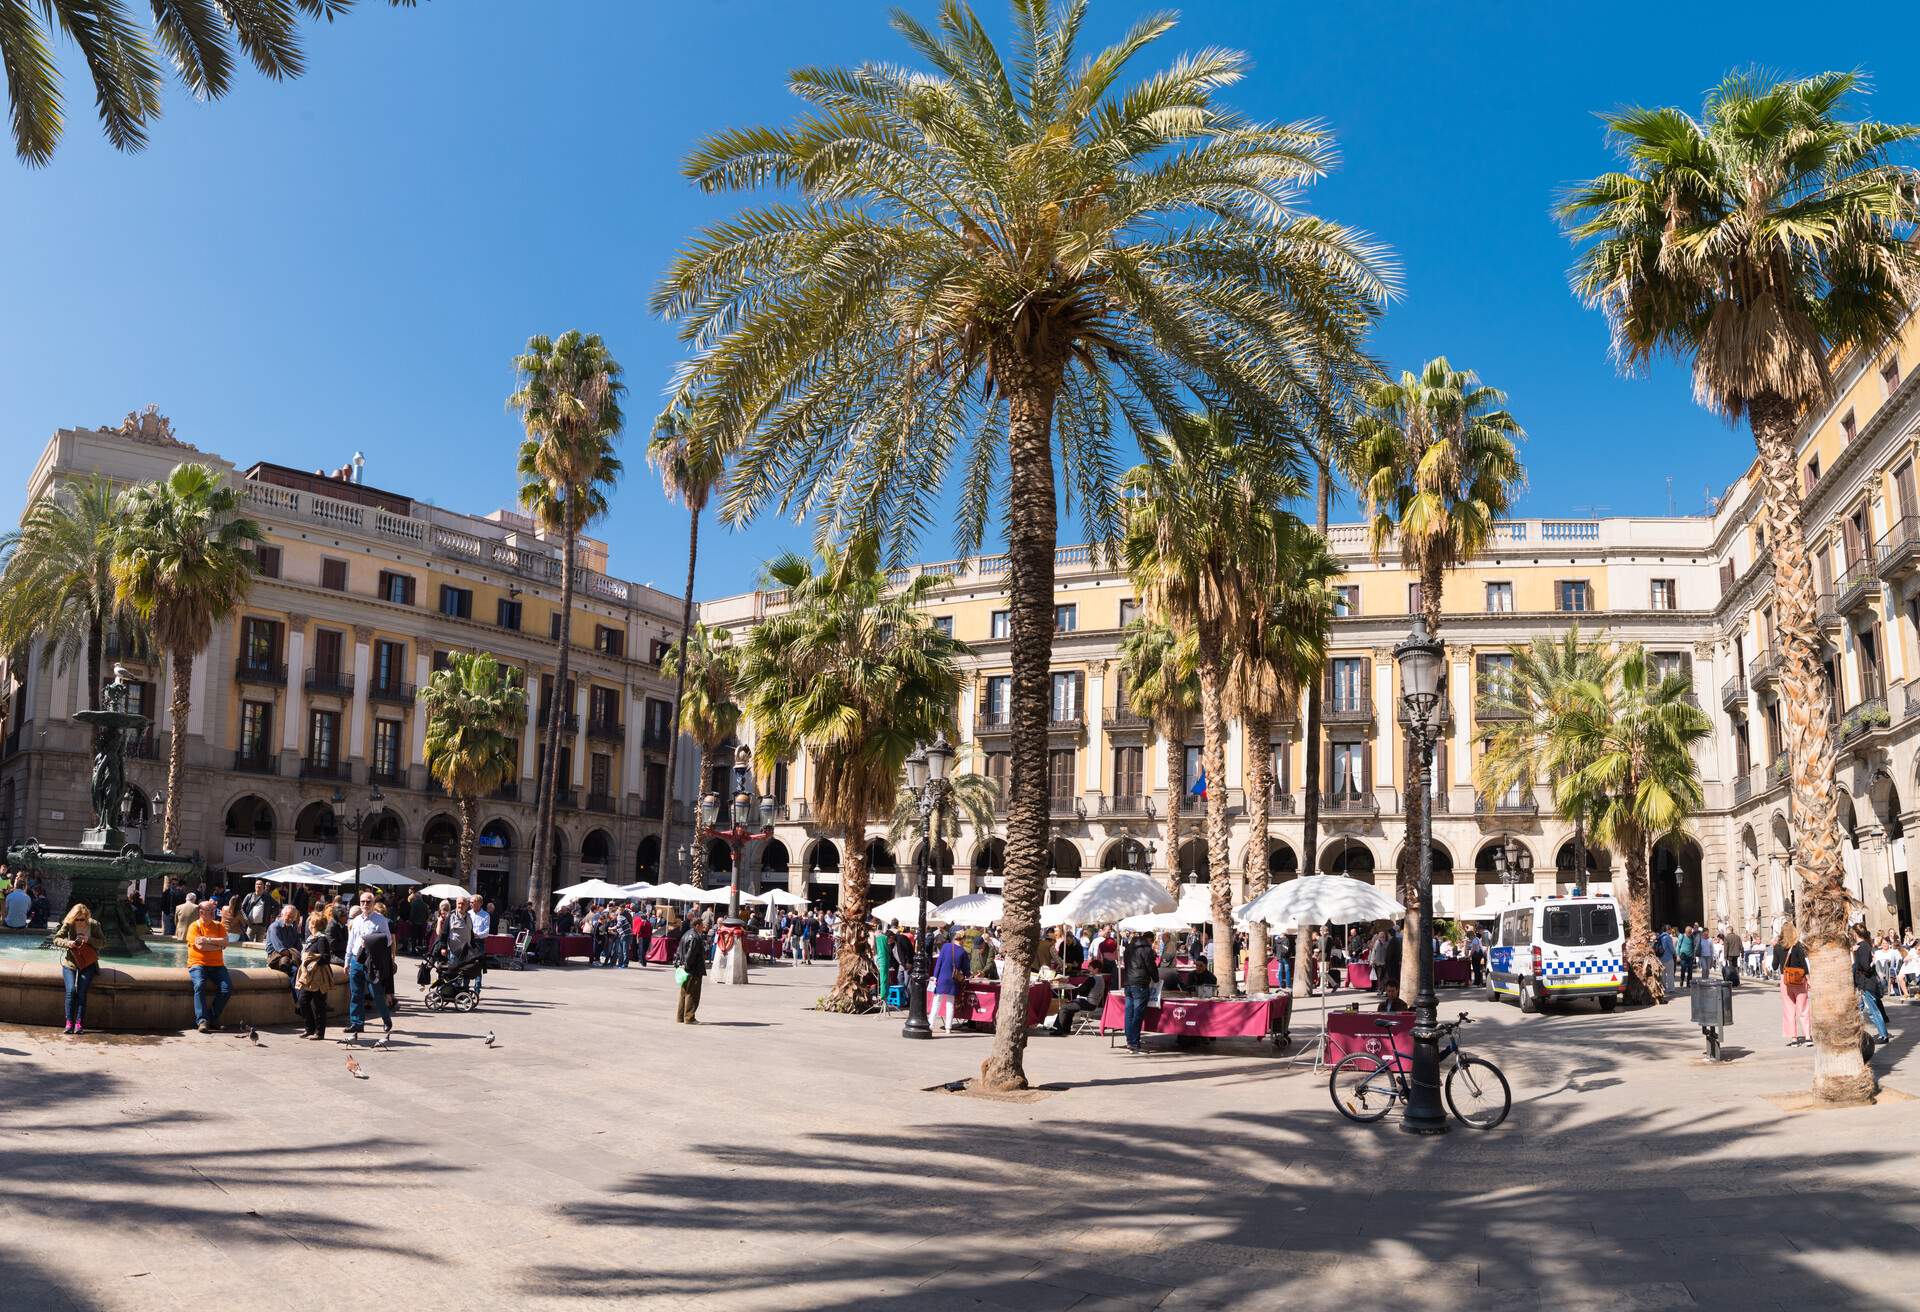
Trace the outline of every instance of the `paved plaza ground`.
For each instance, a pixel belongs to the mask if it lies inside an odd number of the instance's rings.
[[[829,966],[757,968],[750,988],[708,987],[699,1028],[674,1026],[669,972],[573,968],[490,974],[486,1006],[471,1017],[405,1011],[394,1051],[358,1053],[369,1079],[349,1078],[343,1049],[276,1034],[68,1039],[50,1030],[0,1029],[0,1309],[565,1308],[889,1309],[1422,1308],[1910,1307],[1920,1280],[1920,1101],[1890,1096],[1871,1109],[1791,1114],[1768,1098],[1806,1087],[1807,1055],[1782,1048],[1772,989],[1739,990],[1728,1065],[1707,1067],[1681,1005],[1646,1014],[1530,1016],[1449,993],[1444,1005],[1483,1016],[1468,1045],[1504,1066],[1516,1091],[1513,1117],[1496,1133],[1416,1141],[1390,1125],[1355,1127],[1336,1116],[1322,1075],[1280,1063],[1256,1044],[1129,1058],[1095,1036],[1033,1039],[1027,1069],[1045,1093],[1012,1103],[928,1090],[977,1071],[986,1035],[901,1041],[897,1019],[835,1017],[806,1010],[829,981]],[[1895,1008],[1896,1039],[1878,1063],[1891,1090],[1913,1087],[1920,1009]]]

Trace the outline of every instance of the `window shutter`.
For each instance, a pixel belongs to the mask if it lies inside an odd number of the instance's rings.
[[[1373,787],[1373,765],[1374,745],[1370,740],[1362,744],[1361,755],[1361,775],[1360,784],[1361,796],[1363,800],[1371,796]]]
[[[1075,673],[1074,680],[1074,702],[1072,710],[1074,716],[1084,717],[1086,708],[1085,703],[1085,672]]]
[[[1371,707],[1371,692],[1373,684],[1373,662],[1371,657],[1363,658],[1360,663],[1361,684],[1356,691],[1356,706]]]

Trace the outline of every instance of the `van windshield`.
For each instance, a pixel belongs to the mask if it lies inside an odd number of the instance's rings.
[[[1544,916],[1543,941],[1553,946],[1578,947],[1611,943],[1618,935],[1618,920],[1614,907],[1606,905],[1574,905],[1549,908]]]

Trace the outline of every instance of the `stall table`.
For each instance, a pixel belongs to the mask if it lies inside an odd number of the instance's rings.
[[[999,982],[985,979],[964,978],[959,983],[954,1015],[955,1021],[990,1026],[996,1022],[1001,986]],[[1053,987],[1049,981],[1036,981],[1029,985],[1026,1023],[1029,1028],[1042,1024],[1047,1016],[1053,1000]],[[934,994],[930,983],[928,996],[930,1013]]]
[[[1469,986],[1471,979],[1470,961],[1462,956],[1454,958],[1436,958],[1434,965],[1434,981],[1436,985]]]
[[[748,957],[756,956],[771,960],[779,955],[779,941],[774,936],[749,934],[743,937]]]
[[[1396,1012],[1340,1011],[1327,1014],[1325,1063],[1330,1067],[1352,1053],[1363,1052],[1385,1057],[1390,1049],[1399,1051],[1402,1060],[1411,1061],[1413,1012]]]
[[[1147,1006],[1142,1027],[1143,1032],[1213,1038],[1266,1038],[1278,1045],[1287,1039],[1290,1021],[1291,997],[1284,995],[1256,998],[1188,998],[1164,997],[1160,1003]],[[1108,993],[1099,1025],[1102,1034],[1124,1033],[1126,999],[1122,993]]]
[[[644,960],[650,964],[664,964],[670,961],[671,946],[667,934],[661,931],[657,931],[651,936]]]
[[[511,959],[513,955],[513,935],[489,934],[482,937],[481,941],[485,955],[490,958],[498,958]]]

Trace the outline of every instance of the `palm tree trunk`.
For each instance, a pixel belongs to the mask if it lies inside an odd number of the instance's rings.
[[[1625,946],[1626,995],[1628,1002],[1636,1005],[1657,1003],[1665,1000],[1661,966],[1654,948],[1649,879],[1648,846],[1644,835],[1627,831],[1620,836],[1627,868],[1628,896],[1628,934]]]
[[[1177,901],[1180,895],[1179,847],[1185,790],[1183,780],[1185,757],[1185,739],[1184,726],[1174,722],[1166,725],[1167,812],[1166,816],[1167,876],[1170,891]]]
[[[1418,991],[1421,947],[1431,929],[1422,920],[1419,909],[1419,876],[1420,850],[1418,837],[1431,810],[1431,799],[1420,783],[1421,762],[1409,735],[1403,733],[1403,780],[1407,840],[1403,845],[1396,873],[1397,896],[1406,909],[1403,920],[1400,985],[1400,996],[1410,1003]],[[1423,562],[1420,572],[1422,609],[1429,635],[1437,639],[1440,634],[1441,597],[1445,575],[1438,562]],[[1443,696],[1447,694],[1446,671],[1443,664],[1440,686]],[[1440,743],[1434,743],[1435,753],[1444,749]]]
[[[698,542],[699,508],[690,506],[689,555],[680,632],[677,645],[677,676],[666,763],[666,796],[662,803],[660,858],[661,882],[669,882],[665,876],[671,843],[675,781],[674,777],[680,733],[678,717],[686,683],[686,658],[693,611]],[[696,786],[696,806],[700,789]]]
[[[838,970],[835,983],[827,998],[826,1010],[859,1013],[873,1005],[877,968],[873,962],[868,924],[870,890],[863,820],[848,822],[841,831],[844,848],[840,914],[836,932],[836,955]]]
[[[554,854],[550,849],[554,828],[555,796],[559,781],[559,748],[563,723],[566,713],[567,678],[570,664],[571,627],[577,535],[569,528],[563,546],[563,575],[561,595],[561,627],[553,689],[548,701],[545,750],[534,846],[534,867],[530,874],[530,892],[536,929],[543,932],[551,927],[551,867]],[[568,505],[573,503],[573,489],[568,489]]]
[[[1753,396],[1747,407],[1759,454],[1768,525],[1768,546],[1773,561],[1776,628],[1785,660],[1780,677],[1795,833],[1792,861],[1801,886],[1797,919],[1807,949],[1814,1049],[1814,1094],[1826,1102],[1843,1104],[1870,1101],[1875,1088],[1874,1076],[1860,1056],[1861,1023],[1852,978],[1848,934],[1850,904],[1840,852],[1834,780],[1836,763],[1828,713],[1828,696],[1818,660],[1817,605],[1801,518],[1802,500],[1794,443],[1798,410],[1776,394]]]
[[[1006,515],[1008,537],[1011,680],[1010,707],[1012,733],[1004,888],[1002,998],[1025,999],[1039,935],[1038,915],[1044,895],[1049,839],[1047,764],[1048,698],[1053,620],[1056,513],[1051,431],[1053,409],[1063,375],[1064,359],[1056,349],[1044,346],[1026,351],[1005,347],[994,352],[994,374],[1008,397],[1009,488]],[[998,1010],[993,1046],[981,1069],[981,1086],[990,1091],[1012,1091],[1028,1087],[1023,1064],[1026,1029],[1025,1006],[1011,1004]]]
[[[1245,856],[1246,900],[1250,902],[1268,889],[1269,815],[1272,771],[1271,720],[1266,714],[1246,717],[1248,766],[1244,779],[1251,839]],[[1248,993],[1258,994],[1267,992],[1269,928],[1261,924],[1252,924],[1249,930],[1246,984]]]
[[[1232,996],[1238,991],[1234,967],[1230,848],[1230,828],[1225,767],[1226,721],[1221,683],[1224,656],[1218,622],[1203,615],[1198,625],[1198,679],[1200,687],[1203,736],[1203,767],[1206,775],[1205,818],[1214,947],[1213,969],[1221,996]]]
[[[477,840],[476,822],[477,816],[477,802],[474,798],[462,795],[458,800],[461,827],[459,857],[459,868],[464,885],[471,891],[477,884],[476,856]]]
[[[191,701],[190,686],[195,653],[177,648],[171,655],[170,681],[171,724],[168,738],[167,801],[162,840],[163,849],[170,853],[179,851],[184,786],[187,727]]]

